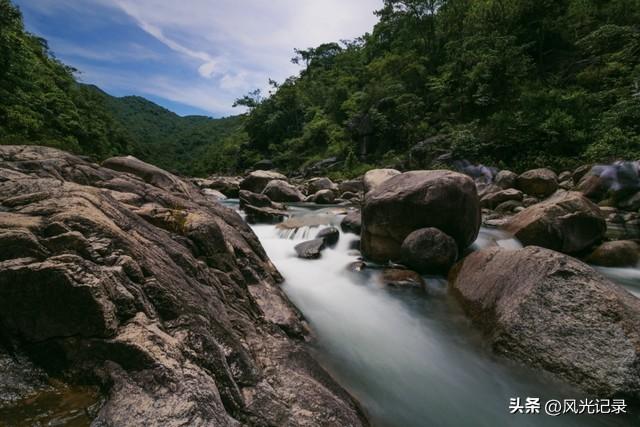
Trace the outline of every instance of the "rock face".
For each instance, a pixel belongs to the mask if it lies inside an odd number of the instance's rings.
[[[480,207],[475,184],[468,176],[450,171],[438,170],[436,171],[414,171],[401,174],[387,180],[374,190],[366,193],[362,214],[362,249],[365,256],[376,262],[383,262],[400,259],[400,248],[405,238],[416,229],[433,227],[442,231],[453,238],[461,250],[468,247],[477,237],[481,221]]]
[[[538,197],[546,197],[554,193],[558,187],[558,181],[557,176],[552,170],[542,168],[527,171],[520,175],[517,180],[517,187],[526,194]]]
[[[602,239],[606,231],[606,223],[599,208],[580,193],[576,192],[561,192],[542,202],[529,207],[514,216],[506,225],[506,230],[512,233],[525,245],[533,245],[568,253],[576,253],[587,249]]]
[[[401,259],[404,264],[413,269],[423,274],[432,273],[447,273],[458,257],[458,249],[455,240],[441,231],[435,228],[423,228],[415,231],[408,235],[401,245]]]
[[[279,173],[272,171],[257,170],[252,172],[240,182],[240,190],[247,190],[256,193],[262,193],[265,188],[270,181],[276,180],[280,180],[287,181],[287,177]]]
[[[584,260],[591,264],[608,267],[631,267],[637,265],[640,259],[640,247],[635,241],[614,241],[610,242],[606,242],[601,245]]]
[[[374,169],[368,171],[364,176],[363,180],[363,184],[365,193],[370,191],[374,189],[388,179],[395,176],[399,175],[401,173],[397,170],[393,169]]]
[[[452,291],[473,321],[485,331],[494,349],[506,356],[549,371],[595,395],[607,397],[619,394],[637,396],[640,390],[640,300],[606,279],[586,264],[556,252],[536,247],[530,247],[512,252],[501,248],[490,248],[472,253],[452,269],[450,276]]]
[[[302,340],[306,327],[277,284],[281,278],[251,230],[236,212],[204,197],[197,188],[168,173],[129,158],[108,160],[104,168],[58,150],[33,146],[0,146],[0,248],[13,247],[0,253],[0,355],[23,353],[41,368],[70,382],[99,384],[104,393],[104,403],[97,412],[95,425],[231,426],[246,425],[366,425],[353,400],[312,360]]]
[[[262,193],[267,196],[274,202],[299,202],[304,199],[304,195],[294,186],[282,180],[272,180],[267,184]]]
[[[361,215],[360,211],[351,211],[343,218],[340,224],[342,231],[347,233],[351,233],[355,234],[360,235],[362,226]]]

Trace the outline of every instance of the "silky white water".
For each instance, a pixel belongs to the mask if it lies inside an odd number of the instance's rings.
[[[377,273],[351,272],[346,267],[358,259],[359,253],[350,249],[357,236],[342,233],[338,245],[325,250],[319,260],[304,260],[296,258],[294,248],[296,244],[313,237],[320,228],[304,228],[294,232],[283,232],[270,225],[255,225],[254,229],[270,257],[285,278],[284,290],[308,320],[316,336],[316,357],[339,382],[357,398],[373,425],[399,427],[424,426],[620,426],[640,425],[638,418],[611,416],[579,416],[513,415],[509,413],[509,398],[540,397],[542,402],[554,398],[586,398],[583,394],[554,380],[548,375],[528,369],[492,354],[483,344],[483,339],[466,318],[455,301],[446,293],[446,282],[441,278],[427,278],[428,292],[384,288],[376,281]],[[519,244],[497,231],[483,230],[475,245],[481,247],[496,239],[501,246],[517,248]]]

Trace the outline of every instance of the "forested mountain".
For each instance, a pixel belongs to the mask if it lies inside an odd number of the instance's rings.
[[[273,96],[260,100],[255,92],[237,101],[251,108],[246,124],[251,150],[273,159],[284,170],[298,167],[302,158],[311,161],[334,156],[345,161],[343,171],[354,173],[370,164],[403,164],[412,168],[437,164],[437,158],[462,158],[493,165],[505,165],[517,169],[540,165],[563,166],[582,160],[607,161],[614,158],[640,158],[640,0],[385,0],[375,29],[357,40],[326,44],[297,52],[293,61],[304,66],[302,73],[280,84]]]
[[[302,66],[302,72],[279,84],[272,81],[273,95],[264,98],[256,91],[236,101],[249,108],[248,114],[222,119],[179,116],[140,97],[114,98],[94,87],[77,84],[72,70],[51,56],[45,40],[25,32],[20,12],[7,0],[0,0],[0,143],[50,145],[101,159],[116,154],[131,154],[182,174],[198,175],[242,170],[267,157],[283,170],[292,171],[326,158],[336,158],[334,174],[354,175],[373,165],[398,165],[409,168],[441,166],[447,159],[467,159],[473,162],[519,169],[536,166],[569,166],[581,161],[601,161],[640,157],[640,0],[385,0],[373,31],[359,38],[296,51],[294,61]]]
[[[246,138],[242,131],[243,116],[216,119],[200,116],[181,117],[143,98],[137,97],[115,98],[94,86],[79,84],[74,77],[74,71],[51,55],[46,40],[26,32],[19,10],[8,0],[0,0],[0,144],[31,144],[46,145],[89,156],[97,160],[116,155],[131,154],[170,170],[189,175],[201,175],[234,167],[241,140]]]

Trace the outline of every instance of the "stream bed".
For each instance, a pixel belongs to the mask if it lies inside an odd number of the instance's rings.
[[[637,409],[626,415],[563,415],[552,417],[544,414],[544,402],[551,399],[596,399],[555,380],[544,372],[529,369],[494,354],[483,343],[482,337],[465,316],[457,303],[447,292],[445,278],[426,277],[427,291],[384,287],[378,279],[380,271],[354,272],[347,267],[360,258],[355,235],[341,233],[337,247],[324,249],[320,260],[302,260],[295,256],[294,245],[313,237],[324,226],[282,230],[273,225],[253,225],[254,230],[272,260],[285,278],[283,289],[308,320],[315,334],[315,356],[336,379],[357,398],[374,426],[406,427],[419,426],[625,426],[640,425]],[[640,271],[632,269],[615,269],[602,271],[632,291],[640,292]],[[540,414],[510,414],[509,407],[510,398],[520,398],[523,402],[527,397],[540,398],[542,409]],[[482,229],[475,247],[481,247],[496,241],[501,246],[518,248],[519,243],[495,230]],[[323,211],[308,211],[298,206],[297,216],[318,215]],[[335,215],[327,220],[327,224],[338,224],[341,217]]]

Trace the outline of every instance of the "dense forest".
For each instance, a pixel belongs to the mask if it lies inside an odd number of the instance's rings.
[[[254,92],[237,101],[251,109],[246,122],[250,150],[247,164],[255,158],[255,153],[272,158],[283,169],[295,168],[303,158],[309,163],[328,157],[337,157],[344,172],[354,174],[374,163],[424,168],[452,158],[518,169],[533,166],[569,166],[579,161],[602,161],[640,157],[640,0],[384,0],[384,7],[376,13],[380,20],[371,33],[356,40],[325,44],[311,49],[297,50],[293,61],[305,67],[299,75],[277,85],[275,95],[262,99]]]
[[[355,175],[376,164],[412,168],[448,166],[453,158],[518,170],[535,166],[569,167],[579,162],[640,158],[640,0],[385,0],[373,31],[358,38],[295,51],[293,61],[301,66],[301,72],[280,83],[271,81],[271,95],[262,97],[258,90],[238,99],[235,104],[248,108],[248,113],[224,119],[179,116],[140,97],[113,98],[95,87],[76,83],[73,70],[52,56],[45,40],[25,32],[20,11],[7,0],[0,0],[0,144],[46,144],[101,159],[116,154],[130,153],[165,168],[188,175],[241,171],[266,158],[285,171],[295,172],[326,159],[333,175]]]

